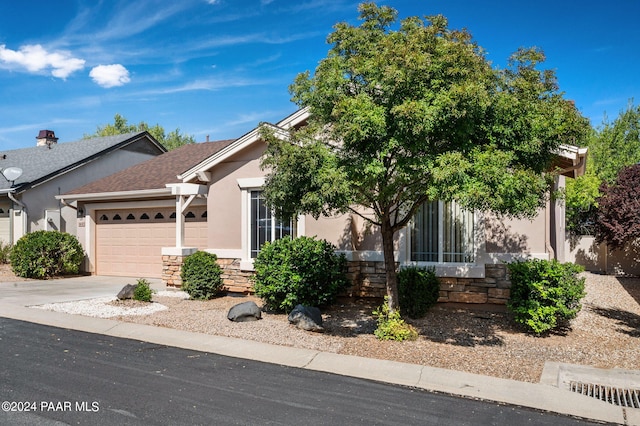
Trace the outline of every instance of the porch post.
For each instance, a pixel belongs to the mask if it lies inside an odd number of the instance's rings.
[[[176,248],[182,248],[184,245],[184,222],[183,209],[184,201],[182,195],[177,195],[176,198]]]

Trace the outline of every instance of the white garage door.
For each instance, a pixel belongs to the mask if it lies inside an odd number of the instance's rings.
[[[96,211],[96,274],[103,275],[137,277],[160,278],[162,274],[162,247],[175,247],[175,208],[156,208],[154,209],[135,209],[103,210]],[[185,246],[203,249],[207,246],[206,206],[189,208],[185,216]]]

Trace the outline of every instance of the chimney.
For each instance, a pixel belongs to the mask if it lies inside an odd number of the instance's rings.
[[[40,130],[38,135],[36,138],[37,142],[37,146],[46,146],[51,148],[51,146],[57,143],[58,139],[55,135],[54,131],[50,130]]]

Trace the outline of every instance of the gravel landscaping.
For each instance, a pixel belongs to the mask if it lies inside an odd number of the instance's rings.
[[[302,331],[290,325],[286,315],[264,312],[262,321],[234,323],[225,318],[230,306],[249,300],[261,305],[261,301],[253,296],[226,296],[208,301],[187,300],[182,292],[160,292],[154,295],[152,304],[131,301],[97,300],[82,302],[93,304],[93,308],[79,314],[97,316],[110,309],[110,317],[118,320],[254,340],[267,343],[290,346],[439,367],[529,382],[538,382],[545,362],[552,361],[586,365],[603,368],[640,369],[640,278],[621,278],[585,273],[587,295],[583,301],[583,308],[569,329],[543,337],[534,337],[525,333],[515,325],[505,307],[491,306],[440,304],[430,310],[423,319],[408,321],[418,328],[420,336],[416,342],[383,342],[374,338],[375,320],[371,314],[376,304],[369,300],[343,300],[322,312],[326,332],[321,334]],[[73,304],[56,304],[42,308],[73,312]],[[159,309],[152,312],[139,309]],[[113,311],[114,306],[123,311]]]

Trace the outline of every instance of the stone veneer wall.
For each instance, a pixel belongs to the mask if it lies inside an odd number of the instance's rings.
[[[254,274],[249,271],[241,271],[239,266],[240,264],[240,259],[218,259],[218,263],[222,269],[222,278],[227,291],[239,293],[248,293],[252,292],[252,284],[249,278]],[[162,255],[163,264],[162,277],[162,283],[169,287],[182,287],[182,280],[180,275],[182,263],[185,256],[169,255]]]
[[[486,264],[484,278],[470,278],[440,277],[440,302],[505,304],[509,298],[511,284],[508,278],[506,264]],[[383,298],[386,294],[386,279],[383,261],[349,261],[348,266],[347,276],[352,284],[343,294],[350,297],[368,297]],[[253,293],[253,288],[251,280],[252,272],[240,270],[240,259],[217,259],[222,269],[222,276],[226,289],[231,292],[246,293]],[[168,286],[180,287],[182,283],[180,276],[180,268],[182,264],[182,256],[163,256],[163,270],[162,281]]]
[[[508,278],[506,264],[486,264],[485,269],[485,278],[479,278],[439,277],[440,285],[440,293],[439,302],[476,303],[505,304],[509,298],[511,284]],[[376,297],[381,298],[386,295],[386,280],[384,266],[384,262],[378,261],[348,262],[348,278],[353,284],[346,292],[349,297]]]
[[[462,278],[440,277],[440,296],[438,302],[479,303],[500,304],[504,305],[509,300],[511,283],[509,280],[506,265],[502,264],[485,264],[485,278]]]
[[[181,268],[183,261],[184,256],[172,255],[163,255],[162,258],[163,267],[162,272],[162,283],[169,287],[181,287],[182,283],[181,274]]]

